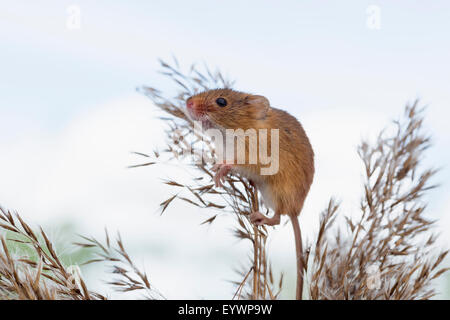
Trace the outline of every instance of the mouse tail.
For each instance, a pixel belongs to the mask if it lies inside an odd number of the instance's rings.
[[[304,264],[303,253],[301,233],[298,219],[297,215],[292,215],[291,213],[290,217],[294,231],[297,266],[297,272],[296,295],[296,300],[302,300],[303,285],[304,271],[305,267]]]

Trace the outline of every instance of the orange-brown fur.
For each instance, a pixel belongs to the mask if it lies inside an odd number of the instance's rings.
[[[214,127],[221,129],[269,129],[279,129],[279,171],[273,175],[259,175],[262,164],[234,164],[232,169],[253,181],[261,192],[266,203],[272,203],[272,209],[279,214],[287,214],[293,216],[300,214],[314,176],[314,153],[308,138],[303,128],[296,118],[284,111],[270,106],[267,98],[227,89],[216,89],[194,95],[187,101],[195,101],[196,111],[198,118],[210,123]],[[215,102],[218,97],[224,97],[228,102],[227,107],[219,107]],[[248,148],[246,147],[246,159],[248,159]],[[270,133],[268,139],[270,146]],[[271,151],[269,146],[269,156]]]

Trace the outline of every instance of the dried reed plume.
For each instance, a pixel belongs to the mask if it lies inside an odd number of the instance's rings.
[[[276,299],[281,291],[283,282],[283,276],[278,277],[282,279],[276,283],[268,260],[266,247],[267,233],[266,227],[256,227],[249,220],[250,213],[256,210],[268,210],[258,199],[258,193],[254,186],[246,179],[238,175],[234,175],[226,180],[223,187],[217,189],[212,181],[214,174],[212,170],[213,161],[207,163],[204,159],[215,159],[215,150],[210,138],[199,132],[194,131],[192,121],[188,119],[183,111],[186,99],[195,93],[212,88],[223,87],[228,88],[232,86],[233,82],[229,81],[218,71],[212,72],[206,65],[201,70],[193,64],[187,74],[182,73],[175,58],[173,67],[161,60],[162,73],[172,79],[179,90],[173,98],[165,97],[158,89],[150,87],[143,87],[139,89],[154,102],[154,104],[171,117],[162,119],[168,123],[169,127],[166,132],[168,139],[168,146],[160,152],[154,151],[152,155],[141,153],[136,153],[152,160],[135,166],[145,166],[155,164],[165,153],[170,160],[188,157],[197,170],[198,175],[189,185],[176,181],[166,181],[165,183],[176,188],[184,189],[188,196],[180,196],[179,192],[161,203],[161,214],[176,198],[198,207],[216,209],[217,213],[206,220],[202,224],[212,224],[219,214],[234,214],[236,223],[234,229],[234,233],[237,238],[247,241],[251,244],[252,251],[249,255],[248,265],[235,267],[241,275],[241,280],[235,282],[237,287],[233,299]]]
[[[359,215],[338,217],[339,205],[332,198],[320,218],[320,226],[316,236],[307,247],[303,259],[306,290],[310,299],[429,299],[436,293],[431,287],[432,281],[443,275],[449,269],[440,267],[448,251],[437,251],[435,242],[437,237],[431,229],[434,222],[426,218],[424,194],[435,187],[430,182],[437,170],[422,168],[421,162],[425,151],[430,145],[430,138],[423,133],[423,112],[417,109],[417,102],[406,107],[404,117],[388,130],[381,133],[375,143],[363,142],[357,150],[366,170]],[[173,66],[161,61],[163,73],[175,82],[178,91],[172,99],[153,87],[140,88],[168,117],[160,118],[168,124],[167,134],[168,142],[166,149],[149,154],[135,152],[148,161],[130,167],[142,167],[162,162],[165,157],[170,160],[187,158],[199,175],[188,184],[173,180],[164,182],[179,191],[161,203],[161,214],[177,199],[198,207],[217,211],[202,224],[212,224],[218,215],[232,214],[235,218],[234,234],[237,238],[249,242],[251,249],[247,265],[239,269],[240,279],[235,281],[236,289],[233,299],[277,299],[283,287],[283,274],[276,282],[271,268],[266,244],[269,233],[265,227],[256,227],[250,223],[249,215],[253,210],[269,211],[258,199],[258,191],[249,181],[238,175],[229,176],[222,187],[217,189],[212,181],[214,174],[211,163],[204,161],[215,157],[214,147],[210,139],[192,130],[192,124],[183,111],[186,98],[199,91],[219,87],[231,87],[233,83],[225,79],[220,72],[194,66],[184,75],[175,59]],[[0,208],[0,299],[71,299],[78,300],[107,299],[104,295],[89,290],[81,275],[65,267],[42,227],[37,233],[18,215]],[[165,299],[151,284],[146,273],[137,268],[125,249],[119,234],[113,242],[106,231],[103,243],[91,237],[80,237],[85,241],[76,243],[79,247],[96,249],[95,256],[85,263],[111,263],[112,276],[107,282],[112,288],[121,292],[139,291],[148,299]],[[28,253],[20,256],[11,252],[10,245],[14,242],[26,246]],[[339,217],[342,223],[334,223]]]
[[[10,236],[7,240],[1,235],[0,266],[0,300],[20,299],[27,300],[103,300],[107,297],[89,290],[83,278],[77,268],[66,267],[55,250],[54,246],[42,228],[37,234],[17,213],[13,214],[0,207],[0,229]],[[83,248],[93,248],[97,250],[93,259],[83,264],[105,262],[112,263],[111,273],[115,276],[108,283],[112,289],[121,292],[137,291],[144,292],[144,299],[165,299],[162,295],[151,285],[146,274],[138,269],[126,251],[119,234],[114,242],[110,241],[109,236],[105,229],[105,243],[103,244],[95,239],[81,236],[84,242],[74,243]],[[27,253],[20,256],[13,254],[8,246],[8,242],[15,242],[25,246]]]
[[[100,299],[104,299],[105,297],[97,293],[88,290],[84,281],[80,275],[70,271],[63,264],[54,249],[53,245],[42,228],[38,234],[33,231],[22,219],[17,213],[14,217],[10,212],[0,208],[0,229],[8,231],[13,237],[7,240],[1,236],[0,267],[0,299],[50,300],[57,299],[83,300]],[[23,244],[36,256],[34,260],[31,256],[14,256],[8,248],[7,241],[17,242]]]
[[[436,293],[430,288],[430,282],[448,270],[438,268],[448,251],[435,255],[434,244],[437,236],[429,231],[433,223],[424,216],[425,204],[423,200],[424,193],[435,187],[428,182],[436,172],[433,168],[420,171],[419,164],[424,152],[429,146],[429,138],[422,133],[423,115],[418,109],[417,101],[411,106],[406,106],[404,119],[395,123],[394,131],[391,135],[381,133],[375,145],[363,142],[357,150],[365,166],[366,181],[363,190],[364,196],[361,202],[361,215],[354,220],[348,216],[344,217],[347,229],[333,225],[339,206],[332,198],[327,209],[322,213],[317,237],[305,252],[303,263],[309,284],[309,298],[314,299],[428,299]],[[203,223],[212,223],[218,214],[233,212],[236,218],[235,235],[252,243],[249,266],[240,272],[243,280],[236,282],[237,290],[233,298],[262,299],[276,299],[282,288],[282,281],[275,285],[266,249],[267,229],[253,226],[247,217],[254,210],[268,210],[258,199],[258,191],[244,178],[238,175],[231,176],[222,188],[215,188],[211,180],[214,174],[210,165],[202,159],[202,150],[206,150],[207,158],[214,159],[214,147],[209,139],[192,130],[192,123],[183,112],[185,101],[188,97],[200,91],[220,87],[231,87],[233,83],[225,79],[219,71],[212,72],[205,66],[202,73],[194,64],[185,75],[175,58],[173,66],[161,60],[162,74],[173,80],[178,91],[172,99],[154,87],[144,87],[140,89],[161,109],[171,117],[163,118],[170,126],[166,132],[169,142],[164,152],[177,159],[188,156],[200,174],[188,185],[175,181],[166,181],[168,185],[184,189],[191,197],[182,197],[177,194],[161,203],[163,213],[176,198],[202,208],[216,208],[219,212]],[[141,165],[155,164],[160,156],[160,152],[154,152],[154,156],[137,153],[153,160]],[[313,257],[308,265],[309,255]]]
[[[427,204],[423,199],[425,192],[436,187],[429,182],[437,170],[431,169],[421,169],[420,164],[424,152],[430,145],[430,139],[422,131],[423,116],[417,105],[417,101],[411,106],[406,106],[403,119],[395,122],[390,134],[382,132],[375,143],[362,142],[358,149],[358,153],[364,164],[364,184],[359,216],[354,218],[345,215],[345,228],[334,225],[339,206],[332,198],[320,218],[320,229],[314,244],[310,251],[313,257],[307,271],[310,285],[309,292],[311,299],[429,299],[436,293],[430,286],[432,281],[444,273],[449,268],[439,268],[448,251],[437,252],[434,244],[437,236],[429,231],[434,222],[428,219],[424,213]]]
[[[111,241],[107,230],[105,228],[105,241],[102,243],[94,238],[90,237],[80,236],[85,242],[76,242],[75,244],[83,248],[96,248],[97,251],[94,258],[84,263],[85,264],[89,264],[102,262],[111,264],[111,274],[115,277],[106,283],[119,292],[124,292],[137,291],[143,293],[143,298],[152,300],[165,299],[163,295],[151,284],[145,271],[141,271],[132,260],[126,250],[120,235],[118,233],[115,241]]]

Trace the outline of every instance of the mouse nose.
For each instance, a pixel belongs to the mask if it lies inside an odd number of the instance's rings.
[[[188,109],[192,109],[194,105],[194,103],[192,99],[188,99],[186,105]]]
[[[202,100],[201,102],[197,97],[192,98],[191,96],[186,102],[186,108],[188,112],[192,117],[197,118],[204,113],[203,107],[204,108]]]

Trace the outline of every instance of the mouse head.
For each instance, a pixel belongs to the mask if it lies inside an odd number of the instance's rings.
[[[270,108],[270,103],[265,97],[258,95],[254,95],[236,91],[229,89],[215,89],[199,93],[187,99],[186,104],[187,113],[192,120],[197,121],[202,121],[204,127],[214,127],[226,129],[234,129],[241,128],[245,129],[257,127],[257,121],[264,121]]]

